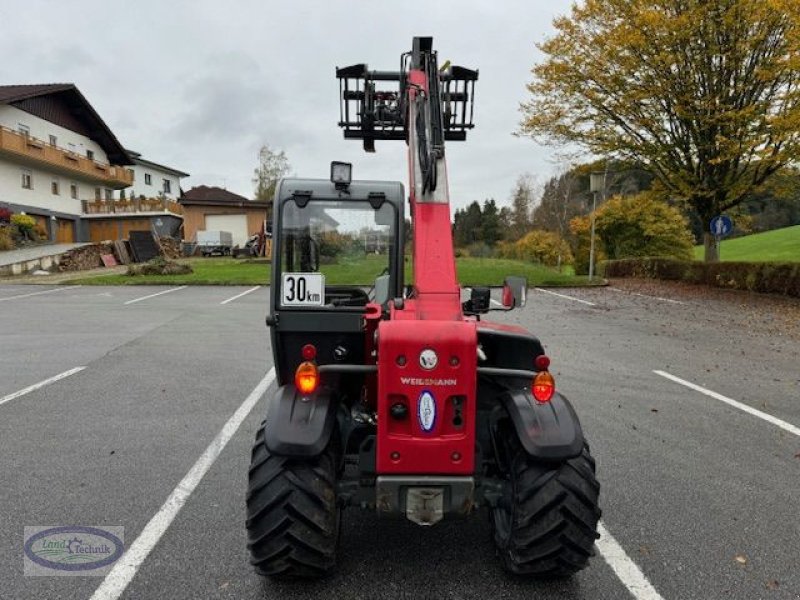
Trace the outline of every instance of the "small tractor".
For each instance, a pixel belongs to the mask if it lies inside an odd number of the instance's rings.
[[[337,69],[341,98],[340,124],[347,139],[361,139],[365,150],[373,153],[376,140],[403,140],[408,146],[410,227],[405,220],[406,195],[402,183],[352,180],[352,165],[332,162],[330,179],[282,178],[274,198],[270,313],[268,319],[278,385],[268,399],[267,416],[257,432],[249,470],[246,525],[251,561],[259,575],[309,579],[326,575],[335,568],[342,509],[352,506],[385,517],[403,517],[422,526],[489,513],[498,557],[509,573],[535,577],[568,576],[586,567],[593,552],[600,514],[595,466],[573,406],[556,390],[548,359],[538,338],[520,327],[484,321],[486,313],[522,307],[526,301],[526,280],[508,276],[498,301],[485,286],[462,291],[456,278],[444,142],[464,140],[473,125],[473,100],[477,71],[447,64],[439,68],[431,37],[416,37],[396,72],[370,71],[364,63]],[[406,238],[410,236],[413,280],[406,284]],[[354,284],[354,273],[367,274],[372,288]]]

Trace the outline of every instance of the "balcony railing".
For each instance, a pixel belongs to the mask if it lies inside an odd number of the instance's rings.
[[[84,215],[125,215],[141,213],[150,213],[157,212],[170,213],[176,215],[183,215],[183,206],[172,200],[165,198],[135,198],[127,200],[97,200],[93,201],[83,200],[82,205]]]
[[[0,152],[30,161],[43,164],[61,172],[90,179],[113,189],[122,189],[133,184],[133,174],[125,167],[111,165],[88,158],[73,151],[55,146],[33,137],[4,127],[0,127]]]

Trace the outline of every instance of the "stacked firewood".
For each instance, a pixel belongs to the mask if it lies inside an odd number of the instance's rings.
[[[94,244],[83,246],[70,250],[62,256],[59,266],[59,271],[76,271],[96,268],[104,266],[100,256],[112,254],[113,256],[114,252],[112,245],[104,243],[102,244]]]

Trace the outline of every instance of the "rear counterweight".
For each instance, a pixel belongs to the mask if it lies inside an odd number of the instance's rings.
[[[378,431],[376,463],[378,474],[473,474],[475,465],[476,367],[476,352],[477,336],[475,323],[467,321],[400,321],[381,321],[378,332]]]

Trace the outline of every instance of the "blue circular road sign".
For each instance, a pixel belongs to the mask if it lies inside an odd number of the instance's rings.
[[[726,215],[720,215],[713,218],[710,222],[710,232],[717,237],[724,237],[730,234],[733,228],[733,222],[731,218]]]

